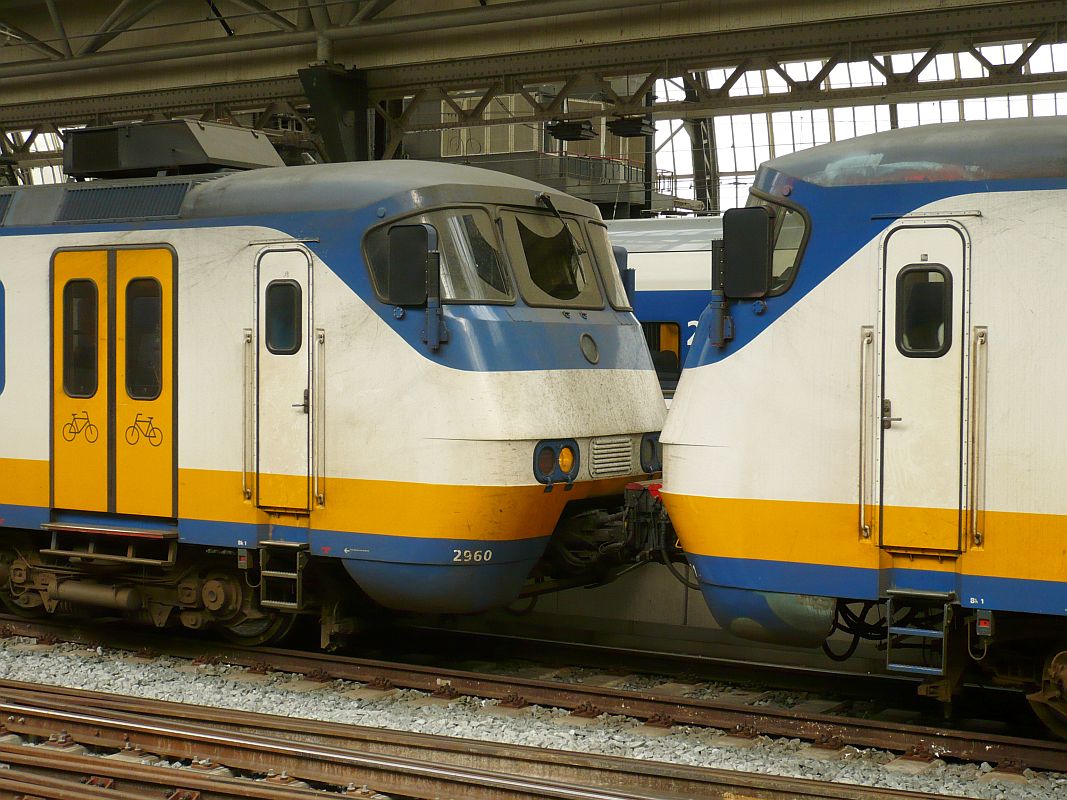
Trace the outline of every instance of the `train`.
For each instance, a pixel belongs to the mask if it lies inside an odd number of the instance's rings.
[[[694,338],[700,315],[707,305],[712,286],[712,253],[714,244],[722,238],[721,216],[681,216],[606,221],[612,246],[625,250],[626,269],[632,272],[634,313],[642,325],[664,394],[669,398],[673,395]]]
[[[545,590],[603,579],[644,546],[628,537],[617,510],[624,485],[659,472],[658,436],[666,415],[660,386],[596,207],[527,180],[462,165],[408,161],[285,166],[262,133],[178,119],[71,131],[66,143],[67,184],[0,188],[0,598],[13,614],[115,613],[153,625],[216,630],[245,645],[278,641],[301,619],[315,618],[324,644],[353,633],[375,609],[471,613],[505,604],[534,583]]]
[[[1062,247],[1067,246],[1067,119],[1061,117],[932,125],[877,133],[778,157],[759,167],[747,206],[725,212],[712,296],[700,320],[663,432],[663,503],[717,623],[740,638],[822,648],[838,660],[850,657],[862,641],[878,645],[890,671],[918,677],[921,694],[949,704],[964,681],[973,679],[1024,690],[1038,716],[1061,735],[1067,734],[1067,499],[1062,484],[1067,465],[1062,404],[1067,395],[1067,342],[1058,334]]]

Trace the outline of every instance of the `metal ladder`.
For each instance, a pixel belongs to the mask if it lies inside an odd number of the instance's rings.
[[[951,624],[955,594],[916,590],[888,589],[887,609],[888,635],[886,641],[886,661],[888,671],[938,677],[944,676],[948,660],[948,631]],[[903,660],[894,660],[894,639],[899,654],[905,644],[920,642],[926,644],[940,642],[940,662],[934,666],[910,663]],[[901,606],[929,610],[942,607],[941,625],[936,628],[926,628],[903,625],[892,625],[896,612]],[[929,651],[923,648],[924,653]]]
[[[307,543],[276,541],[262,541],[260,545],[261,560],[260,579],[260,603],[261,607],[295,611],[303,610],[303,589],[302,580],[303,570],[308,560]]]

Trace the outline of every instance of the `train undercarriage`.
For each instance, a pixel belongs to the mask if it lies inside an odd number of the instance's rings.
[[[0,601],[7,610],[20,616],[79,615],[107,610],[118,616],[152,627],[215,631],[230,641],[251,647],[281,642],[298,626],[318,625],[321,647],[334,647],[390,613],[367,596],[346,572],[339,559],[310,557],[306,546],[287,542],[262,542],[258,548],[240,549],[182,544],[175,538],[148,537],[137,531],[93,530],[90,525],[66,526],[55,524],[46,531],[9,532],[0,546]],[[661,558],[662,543],[644,540],[620,511],[606,510],[603,501],[579,501],[568,507],[543,556],[533,570],[520,597],[528,597],[575,587],[601,585],[633,567]],[[685,558],[675,547],[674,560]]]

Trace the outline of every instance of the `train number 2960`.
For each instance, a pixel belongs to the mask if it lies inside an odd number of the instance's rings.
[[[480,550],[466,550],[454,549],[453,562],[487,562],[492,559],[493,553],[492,549]]]

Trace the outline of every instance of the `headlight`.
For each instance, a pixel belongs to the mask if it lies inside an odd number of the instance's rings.
[[[550,485],[557,483],[572,483],[577,476],[579,465],[579,451],[577,443],[573,440],[549,440],[540,442],[535,446],[533,461],[533,472],[538,482]]]
[[[641,467],[643,471],[650,474],[662,470],[662,461],[661,446],[659,440],[659,432],[645,434],[642,438],[640,452]]]

